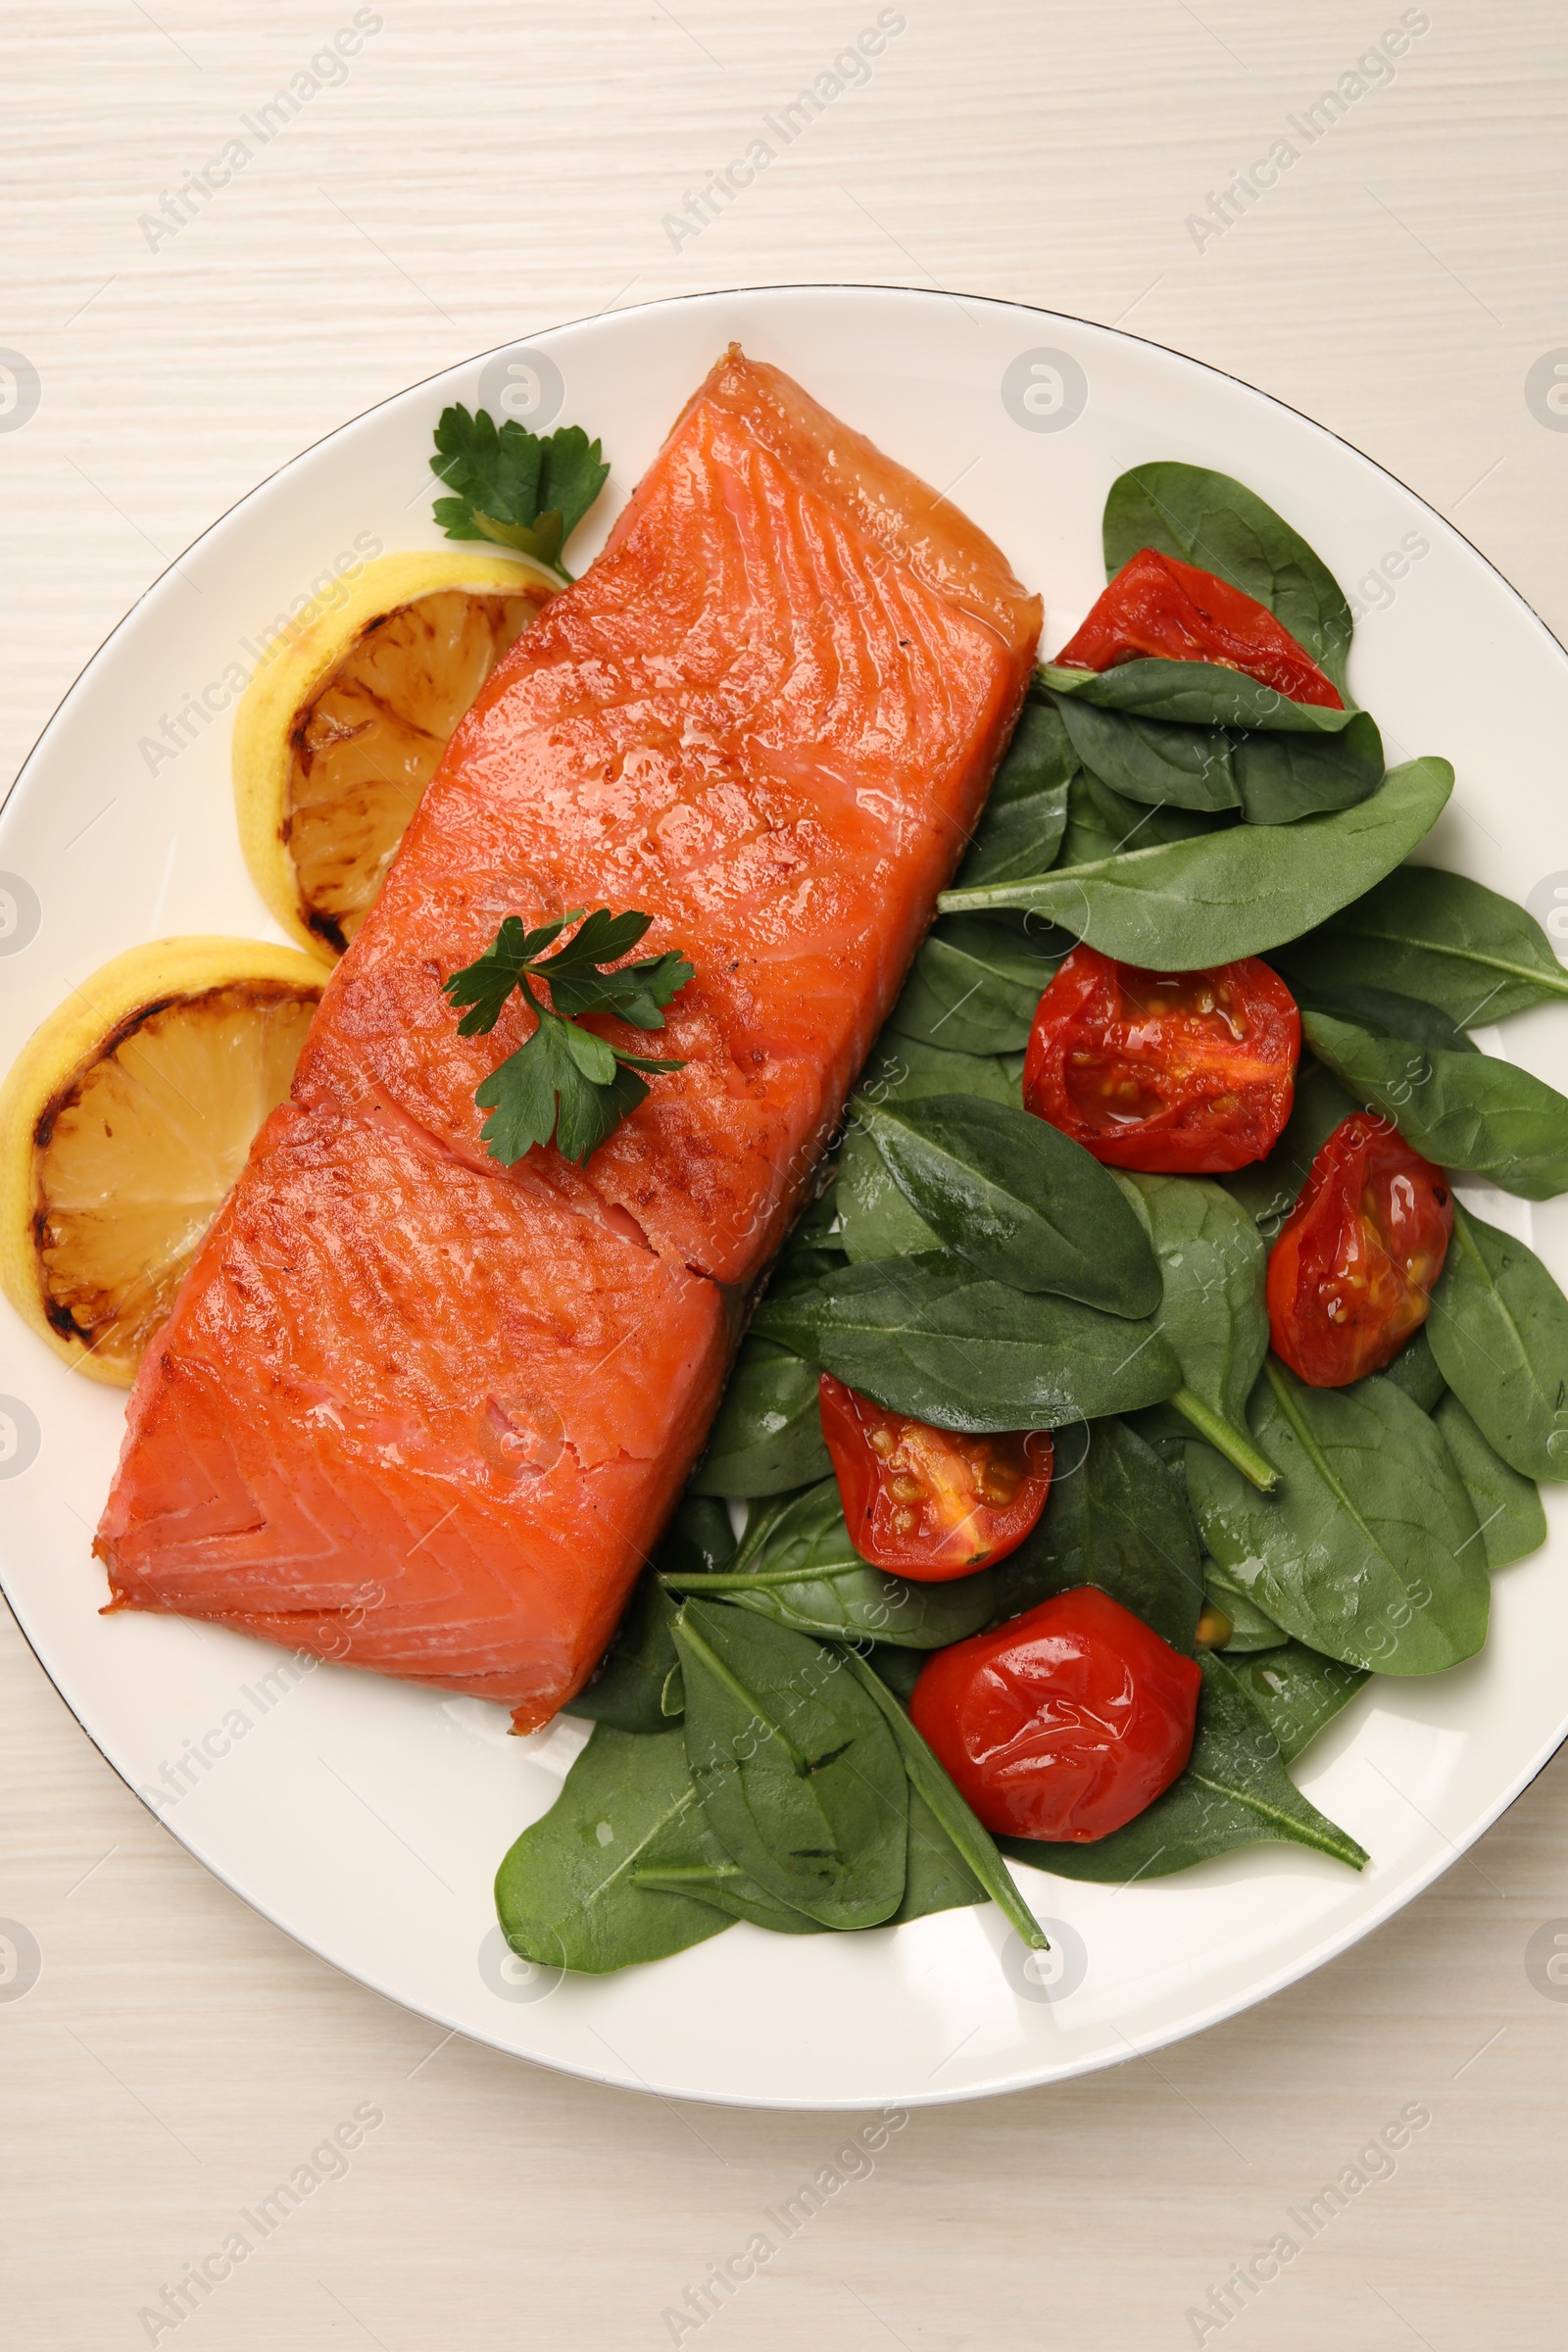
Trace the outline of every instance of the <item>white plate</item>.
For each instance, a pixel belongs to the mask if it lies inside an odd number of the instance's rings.
[[[1374,1683],[1307,1754],[1300,1785],[1374,1856],[1360,1878],[1299,1847],[1254,1847],[1170,1880],[1113,1891],[1024,1873],[1035,1907],[1057,1923],[1065,1974],[1045,1989],[1008,1973],[1002,1920],[990,1906],[852,1937],[782,1938],[742,1926],[689,1953],[605,1981],[508,1975],[489,1888],[503,1849],[552,1800],[583,1727],[512,1740],[503,1711],[326,1666],[308,1668],[235,1635],[152,1616],[98,1617],[106,1587],[88,1545],[122,1436],[122,1396],[73,1377],[7,1312],[0,1312],[0,1397],[22,1440],[1,1464],[5,1591],[39,1657],[89,1735],[190,1850],[254,1905],[317,1952],[400,2003],[505,2050],[597,2079],[716,2101],[821,2107],[950,2099],[1062,2079],[1191,2033],[1260,1999],[1344,1949],[1411,1898],[1495,1819],[1568,1731],[1568,1529],[1555,1492],[1549,1547],[1497,1579],[1491,1638],[1481,1658],[1440,1679]],[[1453,529],[1377,466],[1318,427],[1241,383],[1132,337],[1017,306],[887,289],[789,288],[685,299],[570,326],[416,386],[307,452],[222,518],[141,601],[66,697],[0,817],[0,1067],[68,990],[111,955],[154,935],[185,931],[277,937],[243,868],[230,809],[226,706],[273,618],[363,554],[443,544],[430,518],[429,432],[449,400],[585,424],[612,454],[614,480],[574,553],[580,568],[699,377],[729,339],[794,372],[814,395],[959,503],[1047,595],[1052,648],[1099,593],[1101,503],[1118,470],[1162,456],[1230,470],[1277,505],[1370,610],[1355,639],[1352,685],[1381,721],[1392,759],[1440,751],[1459,779],[1429,855],[1540,908],[1560,880],[1559,749],[1568,736],[1568,660],[1517,596]],[[1508,1052],[1568,1087],[1568,1025],[1539,1011],[1508,1024]],[[1488,1204],[1568,1277],[1568,1207]],[[166,721],[206,696],[176,757],[160,741]]]

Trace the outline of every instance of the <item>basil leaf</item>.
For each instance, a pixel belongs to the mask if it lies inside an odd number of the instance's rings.
[[[755,1325],[879,1402],[939,1426],[973,1434],[1051,1427],[1161,1401],[1181,1384],[1177,1361],[1154,1323],[1117,1318],[1064,1298],[1025,1295],[978,1276],[964,1261],[942,1251],[884,1262],[855,1265],[766,1298]]]
[[[973,1813],[893,1693],[864,1660],[853,1651],[846,1653],[846,1665],[879,1711],[897,1745],[907,1774],[911,1796],[923,1799],[940,1829],[1026,1944],[1035,1949],[1049,1949],[1048,1940],[1018,1889],[994,1839]]]
[[[1234,776],[1246,822],[1264,825],[1291,824],[1311,813],[1355,806],[1379,790],[1387,767],[1381,734],[1369,713],[1358,711],[1341,733],[1325,737],[1258,732],[1238,741],[1233,758]]]
[[[923,944],[888,1022],[893,1031],[931,1045],[983,1055],[1021,1051],[1027,1044],[1039,999],[1074,941],[1062,933],[1043,949],[1014,921],[969,915],[941,920]],[[1044,940],[1051,941],[1050,926],[1034,923]]]
[[[1056,708],[1079,763],[1113,790],[1132,801],[1212,813],[1240,808],[1243,802],[1232,765],[1232,739],[1224,729],[1188,726],[1138,717],[1122,710],[1100,709],[1070,693],[1059,698]]]
[[[1402,1390],[1424,1412],[1433,1413],[1446,1393],[1446,1385],[1432,1350],[1427,1327],[1424,1323],[1384,1369],[1381,1376]]]
[[[1247,1428],[1247,1407],[1268,1348],[1269,1325],[1264,1294],[1268,1250],[1252,1218],[1220,1185],[1198,1178],[1127,1172],[1116,1177],[1126,1199],[1134,1204],[1157,1254],[1163,1287],[1159,1325],[1182,1366],[1183,1385],[1171,1401],[1191,1424],[1252,1481],[1269,1491],[1278,1476],[1252,1444]]]
[[[898,1749],[879,1710],[846,1667],[854,1657],[744,1610],[694,1599],[685,1602],[672,1623],[685,1680],[687,1757],[708,1822],[729,1855],[772,1896],[834,1928],[864,1928],[892,1917],[904,1895],[907,1837],[907,1785]]]
[[[655,1577],[647,1574],[638,1582],[595,1679],[564,1704],[563,1712],[608,1725],[623,1733],[647,1735],[666,1732],[670,1720],[664,1709],[664,1692],[678,1661],[669,1628],[674,1609]]]
[[[1361,1028],[1309,1011],[1302,1019],[1303,1033],[1315,1054],[1368,1109],[1382,1113],[1413,1149],[1437,1164],[1474,1171],[1508,1191],[1532,1200],[1549,1199],[1568,1189],[1568,1099],[1515,1064],[1484,1054],[1437,1052],[1407,1042],[1374,1037]]]
[[[1206,968],[1275,948],[1359,895],[1397,864],[1432,827],[1452,791],[1453,770],[1445,760],[1422,758],[1392,771],[1379,792],[1354,808],[1307,817],[1287,827],[1235,825],[1196,838],[1119,856],[1034,880],[979,890],[949,890],[938,903],[944,912],[973,911],[1004,903],[1027,907],[1074,931],[1112,957],[1160,970]]]
[[[1525,1477],[1557,1482],[1568,1480],[1568,1301],[1542,1260],[1524,1245],[1455,1203],[1453,1231],[1442,1275],[1433,1291],[1427,1329],[1434,1355],[1446,1381],[1503,1461]]]
[[[851,1541],[836,1481],[831,1477],[803,1494],[766,1502],[753,1515],[732,1564],[720,1574],[695,1577],[673,1574],[669,1581],[683,1591],[716,1595],[795,1630],[828,1640],[877,1642],[919,1650],[937,1649],[968,1637],[990,1622],[997,1606],[989,1573],[983,1572],[942,1583],[917,1584],[867,1565]]]
[[[1339,1392],[1308,1388],[1271,1356],[1252,1398],[1251,1421],[1260,1448],[1283,1474],[1281,1491],[1269,1497],[1249,1487],[1227,1461],[1198,1445],[1187,1449],[1189,1494],[1207,1550],[1271,1618],[1308,1645],[1346,1663],[1399,1675],[1438,1672],[1475,1653],[1485,1640],[1490,1589],[1473,1507],[1436,1425],[1398,1388],[1374,1376]]]
[[[637,1886],[633,1873],[667,1838],[677,1838],[698,1801],[687,1768],[684,1741],[678,1729],[642,1738],[599,1723],[550,1811],[517,1838],[502,1862],[495,1887],[501,1928],[514,1950],[545,1965],[597,1974],[666,1956],[720,1933],[729,1921],[705,1903]]]
[[[1357,983],[1396,991],[1437,1004],[1462,1029],[1495,1021],[1538,1002],[1568,997],[1568,976],[1540,924],[1522,907],[1466,877],[1430,866],[1410,864],[1397,871],[1332,916],[1322,932],[1297,939],[1280,959],[1282,967],[1340,985]],[[1298,930],[1321,918],[1308,914]]]
[[[1262,1714],[1278,1741],[1284,1763],[1293,1763],[1330,1720],[1334,1719],[1370,1678],[1364,1670],[1344,1665],[1293,1641],[1249,1665],[1238,1664],[1230,1670],[1245,1692]]]
[[[1449,1393],[1442,1398],[1433,1416],[1470,1496],[1479,1522],[1479,1534],[1489,1569],[1494,1571],[1533,1553],[1547,1540],[1546,1520],[1536,1482],[1511,1469],[1491,1446],[1457,1396]]]
[[[790,1492],[823,1475],[830,1466],[818,1412],[819,1374],[813,1365],[760,1338],[749,1336],[743,1345],[704,1454],[691,1480],[691,1493],[708,1496],[766,1496]]]
[[[1266,1242],[1272,1242],[1298,1200],[1317,1153],[1329,1137],[1358,1106],[1323,1066],[1306,1062],[1298,1069],[1291,1117],[1272,1152],[1264,1160],[1222,1178],[1223,1187],[1254,1220]]]
[[[1146,806],[1113,790],[1100,777],[1080,768],[1069,789],[1067,829],[1055,864],[1058,869],[1094,862],[1131,851],[1204,836],[1216,830],[1224,820],[1170,806]]]
[[[1219,1854],[1258,1841],[1286,1841],[1310,1846],[1358,1870],[1368,1859],[1364,1849],[1315,1808],[1289,1781],[1276,1736],[1238,1679],[1216,1658],[1204,1655],[1200,1662],[1204,1675],[1192,1756],[1182,1776],[1139,1817],[1103,1838],[1084,1843],[1002,1839],[1004,1852],[1054,1874],[1092,1883],[1114,1884],[1167,1876]]]
[[[1356,714],[1353,710],[1296,702],[1244,672],[1226,666],[1155,657],[1134,659],[1098,672],[1044,662],[1036,672],[1037,683],[1056,695],[1077,698],[1093,706],[1149,718],[1197,725],[1332,735],[1345,729]]]
[[[1311,976],[1294,976],[1288,981],[1300,1006],[1357,1026],[1379,1037],[1404,1040],[1442,1052],[1477,1054],[1480,1050],[1470,1037],[1436,1006],[1393,991],[1354,983],[1340,985]],[[1269,959],[1278,964],[1282,957],[1277,954]]]
[[[1031,700],[1024,705],[1007,750],[1000,765],[974,836],[959,871],[964,884],[983,885],[1045,872],[1054,863],[1066,822],[1067,788],[1077,762],[1059,715],[1051,702]]]
[[[1182,1481],[1121,1419],[1107,1416],[1083,1431],[1085,1453],[1075,1469],[1062,1464],[1040,1521],[1020,1547],[991,1570],[997,1622],[1021,1614],[1057,1593],[1092,1584],[1142,1619],[1172,1647],[1190,1656],[1202,1599],[1202,1578],[1198,1545]]]
[[[1124,1200],[1113,1177],[1087,1151],[1047,1122],[1021,1109],[956,1095],[861,1109],[860,1117],[901,1192],[940,1246],[955,1250],[982,1274],[1023,1292],[1055,1292],[1124,1317],[1148,1317],[1161,1302],[1160,1271],[1141,1221]]]
[[[1224,1643],[1215,1644],[1229,1664],[1242,1655],[1280,1647],[1291,1639],[1252,1600],[1244,1589],[1232,1579],[1211,1558],[1204,1562],[1204,1596],[1224,1614],[1232,1629]]]
[[[1333,574],[1307,542],[1255,493],[1224,473],[1172,461],[1154,461],[1118,476],[1106,498],[1103,520],[1103,554],[1109,579],[1145,546],[1214,573],[1265,607],[1344,692],[1353,623],[1348,604]]]

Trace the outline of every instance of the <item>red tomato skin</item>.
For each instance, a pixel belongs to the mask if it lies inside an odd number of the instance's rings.
[[[1319,1150],[1297,1204],[1281,1229],[1268,1260],[1266,1294],[1273,1349],[1307,1385],[1325,1389],[1345,1386],[1384,1367],[1428,1317],[1431,1289],[1442,1270],[1453,1223],[1452,1200],[1444,1172],[1412,1151],[1383,1119],[1361,1110],[1345,1119]]]
[[[1163,974],[1117,962],[1082,944],[1064,959],[1040,1000],[1029,1039],[1023,1080],[1024,1106],[1076,1141],[1104,1164],[1147,1172],[1213,1175],[1233,1171],[1268,1155],[1290,1116],[1300,1045],[1300,1014],[1285,983],[1261,959],[1246,958],[1208,971]]]
[[[1089,1842],[1103,1838],[1140,1814],[1179,1777],[1190,1757],[1202,1674],[1196,1661],[1174,1650],[1130,1611],[1096,1588],[1086,1585],[1054,1596],[1008,1623],[936,1653],[922,1671],[910,1700],[911,1719],[982,1823],[994,1834],[1054,1841]]]
[[[1134,555],[1105,589],[1074,636],[1056,657],[1057,664],[1100,672],[1136,658],[1156,657],[1232,667],[1298,703],[1343,710],[1343,698],[1323,671],[1264,606],[1214,574],[1147,548]]]
[[[852,1542],[867,1562],[914,1582],[949,1582],[996,1563],[1020,1545],[1041,1517],[1051,1487],[1054,1458],[1053,1440],[1045,1431],[973,1438],[943,1431],[882,1406],[824,1372],[819,1383],[819,1412]],[[989,1480],[999,1499],[987,1500],[977,1478]],[[906,1491],[894,1491],[902,1478]]]

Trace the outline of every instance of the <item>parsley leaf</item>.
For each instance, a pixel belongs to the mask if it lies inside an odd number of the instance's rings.
[[[445,409],[436,427],[432,471],[458,495],[435,500],[434,515],[449,538],[487,541],[519,549],[568,578],[560,557],[565,540],[597,499],[610,473],[597,439],[590,443],[581,427],[565,426],[541,439],[515,419],[508,419],[498,428],[486,410],[472,415],[460,404]]]
[[[530,1037],[480,1083],[473,1100],[490,1114],[481,1131],[492,1156],[510,1166],[554,1137],[564,1155],[581,1165],[650,1093],[642,1075],[679,1070],[684,1062],[630,1054],[575,1022],[581,1012],[609,1012],[646,1031],[664,1027],[662,1009],[695,974],[691,962],[677,950],[605,971],[637,945],[651,924],[650,915],[600,908],[586,915],[581,907],[530,931],[515,915],[505,918],[490,950],[442,984],[453,1005],[467,1007],[459,1023],[460,1036],[489,1034],[514,992],[524,996],[539,1024]],[[545,954],[571,923],[581,926],[554,956]],[[550,992],[548,1005],[533,991],[541,980]]]

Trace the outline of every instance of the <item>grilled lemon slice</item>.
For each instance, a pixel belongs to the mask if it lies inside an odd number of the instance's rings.
[[[232,759],[237,819],[247,864],[270,911],[300,944],[330,959],[341,954],[374,902],[395,851],[455,727],[504,653],[563,582],[529,558],[491,556],[457,548],[381,558],[370,564],[347,591],[310,607],[249,684],[236,712]]]
[[[319,960],[292,950],[240,939],[186,937],[132,949],[92,974],[34,1033],[0,1091],[0,1287],[35,1331],[73,1367],[113,1385],[130,1386],[148,1340],[169,1312],[181,1280],[266,1116],[283,1098],[327,975]]]

